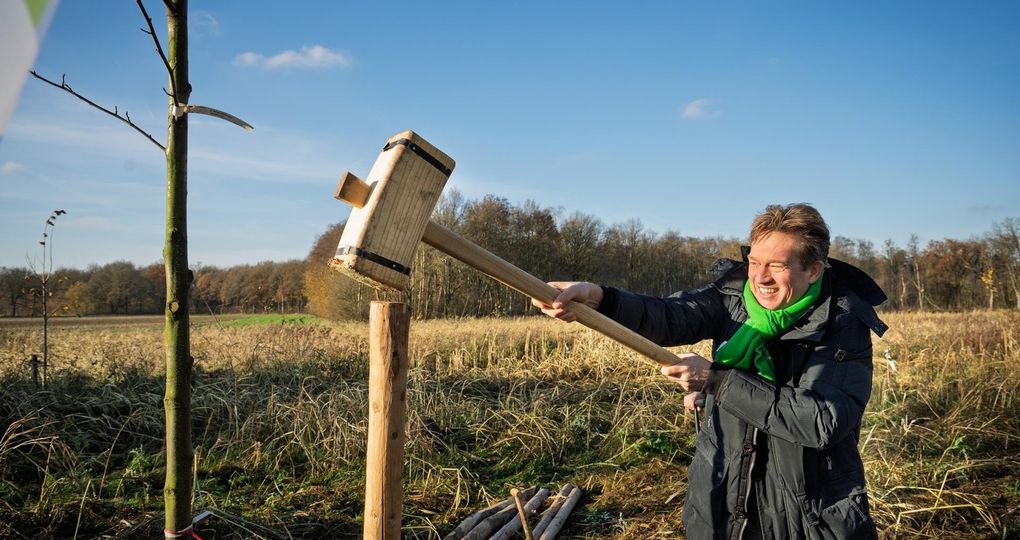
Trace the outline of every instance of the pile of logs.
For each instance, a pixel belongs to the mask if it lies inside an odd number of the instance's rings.
[[[534,528],[530,527],[529,520],[549,498],[549,490],[532,487],[522,491],[511,489],[511,497],[477,512],[469,517],[443,539],[446,540],[508,540],[523,529],[526,540],[552,540],[560,531],[582,494],[580,489],[568,483],[559,492]]]

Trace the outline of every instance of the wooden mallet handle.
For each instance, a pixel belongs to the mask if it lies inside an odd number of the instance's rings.
[[[423,238],[425,243],[512,288],[534,299],[550,305],[561,292],[557,289],[431,220],[426,226]],[[582,303],[570,302],[567,308],[576,314],[578,322],[609,337],[664,366],[671,366],[682,360],[674,354]]]
[[[422,240],[427,244],[533,299],[550,305],[559,294],[559,290],[433,221],[428,221]],[[679,357],[582,303],[570,302],[567,308],[576,314],[578,323],[605,335],[664,366],[670,366],[682,361]],[[359,208],[364,205],[370,194],[371,186],[348,171],[343,176],[334,194],[335,198]]]

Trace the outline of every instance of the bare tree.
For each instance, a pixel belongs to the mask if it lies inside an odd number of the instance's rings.
[[[41,296],[43,324],[43,334],[42,383],[43,388],[47,387],[49,358],[48,351],[48,327],[50,312],[49,299],[52,295],[51,282],[53,275],[53,239],[57,217],[67,213],[63,210],[54,210],[46,220],[40,241],[42,256],[38,267],[30,262],[30,266],[39,282],[39,288],[34,291]]]
[[[163,145],[133,122],[128,113],[100,106],[72,89],[63,77],[59,84],[32,72],[34,76],[75,96],[92,106],[126,123],[164,152],[167,169],[166,219],[164,255],[166,293],[164,339],[166,360],[166,381],[164,401],[166,420],[166,447],[167,463],[164,490],[165,516],[165,537],[170,538],[189,536],[192,530],[191,502],[193,454],[190,421],[190,387],[193,359],[190,354],[189,309],[189,289],[193,276],[188,266],[187,247],[187,179],[188,113],[206,114],[229,121],[249,131],[254,129],[242,120],[221,111],[188,103],[192,89],[188,73],[188,0],[163,0],[167,18],[168,54],[165,54],[142,0],[135,0],[148,27],[141,30],[151,38],[159,57],[167,70],[170,90],[163,89],[168,98],[168,126],[167,143]]]
[[[922,312],[925,298],[925,289],[922,280],[920,263],[921,255],[919,247],[919,239],[916,234],[912,234],[909,240],[907,248],[908,257],[913,271],[913,277],[912,282],[917,293],[917,310]]]
[[[23,300],[27,294],[26,282],[29,278],[31,272],[28,268],[0,267],[0,295],[2,295],[5,307],[10,306],[9,317],[16,317],[18,313],[18,308],[24,303]]]
[[[992,235],[990,239],[992,249],[1002,262],[1002,270],[1013,291],[1016,310],[1020,308],[1020,219],[1014,218],[1009,218],[994,226]]]

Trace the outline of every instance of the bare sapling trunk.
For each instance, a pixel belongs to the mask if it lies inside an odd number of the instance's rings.
[[[49,317],[48,298],[49,291],[47,286],[48,276],[43,281],[42,285],[43,307],[43,359],[42,366],[43,370],[42,383],[43,388],[46,388],[48,383],[48,362],[49,358],[48,351],[48,321]]]
[[[168,58],[171,71],[171,86],[175,89],[170,98],[166,151],[167,171],[166,222],[164,257],[166,284],[165,326],[166,380],[164,404],[166,423],[166,449],[167,463],[164,492],[165,510],[165,537],[170,538],[188,536],[192,524],[191,507],[193,453],[191,431],[191,404],[190,385],[193,360],[190,355],[189,310],[189,289],[191,280],[187,252],[187,179],[188,115],[176,113],[189,99],[191,89],[188,74],[187,0],[178,0],[167,4],[168,36]]]
[[[76,97],[90,106],[121,121],[142,135],[164,153],[167,165],[166,217],[164,256],[166,291],[164,341],[166,361],[166,380],[164,402],[166,424],[165,437],[167,464],[164,490],[166,538],[193,538],[191,499],[193,488],[192,468],[194,460],[190,424],[191,420],[190,389],[193,360],[190,354],[189,291],[193,278],[189,268],[187,252],[187,187],[188,113],[196,113],[217,117],[250,131],[254,129],[250,124],[226,112],[208,107],[189,103],[191,88],[188,72],[187,0],[163,0],[167,15],[168,41],[168,54],[165,54],[142,0],[135,1],[147,24],[142,31],[151,37],[157,52],[168,73],[170,91],[163,90],[169,95],[167,144],[162,144],[132,121],[126,111],[105,107],[77,92],[62,77],[59,84],[31,70],[33,76]],[[58,209],[47,223],[50,227],[55,216],[66,212]]]
[[[55,234],[55,225],[58,218],[67,212],[63,210],[54,210],[45,222],[41,241],[39,242],[42,247],[42,253],[41,266],[36,273],[40,283],[42,300],[43,328],[42,371],[42,387],[46,388],[48,380],[49,353],[48,348],[48,327],[50,312],[48,299],[51,294],[50,281],[53,276],[53,238]]]

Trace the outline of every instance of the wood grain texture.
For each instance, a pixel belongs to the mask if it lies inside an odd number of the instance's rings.
[[[364,540],[396,540],[400,538],[401,516],[403,497],[403,466],[405,431],[408,354],[409,312],[406,304],[397,302],[372,302],[370,308],[369,424],[367,441]]]
[[[360,256],[341,252],[345,247],[352,246],[373,253],[409,268],[425,228],[446,183],[448,176],[412,150],[401,144],[381,152],[372,168],[367,181],[370,191],[363,207],[352,209],[339,242],[337,254],[329,265],[358,280],[378,288],[404,290],[409,282],[409,276]],[[406,131],[389,138],[388,143],[407,139],[437,160],[442,166],[452,170],[455,164],[453,160],[412,131]]]
[[[345,202],[356,208],[362,208],[367,201],[371,190],[369,184],[352,173],[348,171],[342,175],[334,192],[334,198]]]

